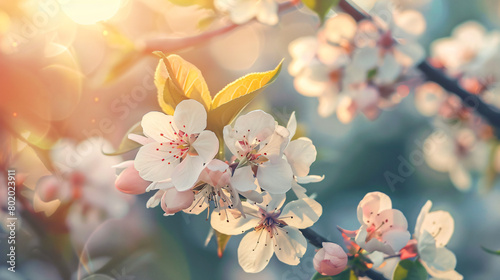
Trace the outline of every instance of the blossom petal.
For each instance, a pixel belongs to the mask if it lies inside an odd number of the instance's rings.
[[[267,191],[271,193],[280,193],[285,194],[291,187],[291,183],[293,179],[293,173],[291,168],[287,161],[284,158],[275,156],[277,157],[271,157],[268,162],[266,162],[263,164],[259,165],[257,173],[257,178],[259,185]]]
[[[219,209],[214,210],[211,216],[211,225],[215,230],[224,234],[231,235],[237,235],[241,234],[250,229],[258,225],[259,219],[254,215],[260,214],[255,209],[243,206],[243,210],[246,214],[245,217],[241,216],[236,219],[221,219],[219,213],[222,211]]]
[[[398,252],[407,244],[411,237],[410,233],[406,230],[402,230],[394,229],[396,230],[392,230],[388,231],[382,235],[382,241],[389,245],[393,248],[394,252]]]
[[[146,204],[146,207],[149,208],[153,208],[159,205],[161,201],[161,199],[166,190],[158,190],[153,196],[149,198]]]
[[[209,162],[214,158],[218,151],[219,147],[219,142],[215,134],[211,131],[206,130],[201,132],[198,137],[191,145],[196,151],[198,155],[202,157],[205,163]]]
[[[257,187],[255,183],[255,178],[251,169],[251,166],[243,166],[245,167],[238,168],[235,170],[233,175],[230,180],[231,182],[231,186],[240,192],[245,192],[253,190],[255,190]]]
[[[304,177],[308,175],[310,169],[310,165],[316,160],[317,152],[315,147],[310,139],[305,137],[302,137],[297,140],[291,141],[284,151],[286,158],[292,169],[295,176],[300,177]]]
[[[132,164],[121,172],[117,178],[115,182],[115,187],[120,191],[129,194],[141,194],[145,192],[150,183],[150,182],[146,181],[140,177],[139,173]]]
[[[182,192],[177,191],[176,188],[171,188],[166,190],[162,197],[161,202],[161,208],[165,211],[165,215],[171,215],[187,208],[191,205],[194,199],[194,193],[190,190]]]
[[[365,196],[358,205],[357,212],[358,221],[362,224],[369,224],[369,221],[371,218],[373,216],[384,210],[392,208],[392,203],[390,198],[386,194],[379,192],[371,192],[365,195]]]
[[[192,188],[198,180],[198,178],[204,167],[204,161],[202,157],[198,156],[187,156],[175,169],[174,173],[172,176],[172,181],[175,187],[179,191],[185,191]]]
[[[178,129],[188,134],[189,135],[193,134],[200,133],[206,128],[207,120],[207,113],[203,105],[195,100],[189,99],[180,102],[176,107],[173,118]]]
[[[273,25],[277,24],[279,20],[277,12],[278,12],[278,4],[273,0],[261,0],[259,4],[257,16],[257,19],[264,24]]]
[[[286,226],[282,228],[277,227],[274,232],[274,251],[277,257],[280,261],[289,265],[296,265],[300,263],[300,258],[305,254],[307,247],[307,241],[299,230],[291,226]]]
[[[305,228],[310,227],[318,220],[322,213],[322,206],[317,202],[313,199],[309,198],[305,198],[297,200],[287,203],[280,214],[280,219],[282,219],[290,226],[301,229]]]
[[[270,260],[273,254],[273,243],[268,232],[263,229],[259,231],[252,231],[246,234],[241,241],[238,250],[238,261],[243,270],[248,273],[256,273],[262,271],[266,267]]]
[[[325,177],[325,175],[320,176],[318,175],[307,175],[309,176],[300,177],[296,177],[296,181],[300,184],[303,184],[321,182]]]
[[[141,125],[143,129],[143,133],[147,136],[151,138],[160,143],[169,141],[176,138],[174,133],[177,129],[175,125],[173,117],[160,112],[150,112],[142,117]],[[140,139],[131,139],[135,141]]]
[[[275,129],[275,120],[271,115],[264,112],[260,110],[255,110],[237,118],[235,122],[234,129],[237,139],[240,140],[246,139],[249,143],[256,141],[263,141],[270,137],[274,133]]]
[[[149,181],[162,181],[170,178],[178,161],[178,160],[174,158],[175,152],[170,145],[163,145],[155,142],[146,145],[140,148],[134,161],[134,165],[143,179]]]

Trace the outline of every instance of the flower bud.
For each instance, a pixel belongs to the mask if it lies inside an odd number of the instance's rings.
[[[337,244],[329,242],[322,242],[323,248],[319,249],[314,257],[313,261],[314,267],[320,274],[325,275],[331,276],[336,275],[340,273],[344,270],[346,266],[348,261],[348,257],[342,248],[342,247]]]
[[[129,165],[125,170],[123,170],[117,178],[115,182],[115,187],[120,191],[124,193],[131,194],[140,194],[145,193],[147,187],[149,186],[150,182],[143,180],[140,176],[138,172],[133,165]]]
[[[174,186],[171,188],[167,189],[161,199],[161,203],[160,204],[166,215],[172,215],[189,207],[192,205],[194,198],[194,194],[192,190],[189,190],[181,192],[177,191]]]

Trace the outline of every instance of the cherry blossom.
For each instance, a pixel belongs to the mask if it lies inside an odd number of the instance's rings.
[[[298,265],[307,248],[307,241],[299,230],[311,226],[318,220],[322,213],[322,209],[321,205],[311,198],[304,198],[290,202],[281,209],[285,201],[285,195],[282,194],[272,195],[268,193],[263,193],[263,201],[259,203],[242,202],[243,207],[246,217],[241,216],[237,219],[226,221],[219,219],[216,215],[212,215],[211,222],[213,228],[222,233],[230,235],[236,235],[241,234],[251,229],[242,239],[238,248],[238,257],[239,263],[245,272],[254,273],[262,271],[267,265],[274,253],[280,261],[290,265]]]
[[[274,25],[278,23],[278,3],[274,0],[258,0],[260,1],[252,0],[215,0],[214,3],[215,7],[220,11],[228,13],[231,21],[237,24],[242,24],[247,22],[254,18],[255,18],[262,23],[270,25]]]
[[[216,135],[212,131],[204,130],[207,124],[207,114],[203,105],[194,100],[184,100],[177,105],[174,115],[170,116],[159,112],[150,112],[143,117],[141,124],[144,133],[151,141],[140,148],[135,158],[134,165],[143,179],[148,181],[159,182],[171,179],[176,189],[181,192],[190,189],[195,183],[205,164],[211,161],[217,153],[219,145]]]
[[[464,278],[454,270],[456,265],[456,258],[453,252],[445,248],[449,241],[454,231],[454,221],[450,213],[443,211],[436,211],[430,212],[432,205],[432,201],[428,201],[423,207],[417,219],[414,236],[417,241],[417,249],[420,260],[431,276],[439,279],[456,280],[460,280]]]
[[[392,209],[392,202],[388,196],[380,192],[372,192],[365,195],[365,196],[358,205],[357,216],[361,225],[360,229],[355,232],[355,240],[356,244],[369,253],[377,252],[389,255],[393,255],[406,245],[410,238],[410,234],[407,229],[407,221],[403,214],[398,210]],[[378,256],[371,256],[374,258],[380,257]]]
[[[293,177],[293,171],[283,154],[285,148],[288,143],[290,132],[284,127],[277,124],[272,116],[260,110],[256,110],[248,113],[237,118],[233,128],[229,125],[224,128],[224,136],[225,144],[236,158],[238,163],[235,173],[248,179],[253,173],[257,179],[259,186],[271,193],[285,193],[291,188]]]
[[[323,242],[322,244],[323,248],[319,249],[314,257],[313,262],[314,267],[319,273],[323,275],[327,275],[331,276],[336,275],[343,271],[347,265],[348,261],[348,257],[342,248],[337,244],[329,242]]]

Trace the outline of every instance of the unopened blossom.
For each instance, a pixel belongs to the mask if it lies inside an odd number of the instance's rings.
[[[420,213],[417,219],[414,236],[417,242],[416,247],[417,247],[419,259],[432,277],[439,279],[456,280],[462,280],[464,277],[455,271],[456,262],[456,258],[453,252],[445,248],[449,241],[454,231],[454,221],[449,212],[443,211],[436,211],[430,212],[432,205],[432,201],[427,201]]]
[[[283,154],[285,148],[288,143],[290,133],[286,128],[277,124],[272,116],[260,110],[256,110],[248,113],[237,118],[233,127],[229,125],[224,128],[224,136],[225,144],[236,158],[238,163],[235,173],[241,174],[244,178],[248,178],[252,175],[256,176],[259,186],[271,193],[285,193],[291,188],[293,177],[293,171]]]
[[[348,257],[341,246],[337,244],[329,242],[323,242],[322,244],[323,248],[319,249],[313,259],[313,263],[314,267],[320,274],[325,275],[331,276],[336,275],[343,271],[347,267]]]
[[[278,3],[274,0],[215,0],[214,4],[217,9],[222,12],[228,13],[231,21],[237,24],[242,24],[247,22],[255,18],[262,23],[270,25],[274,25],[278,23]]]
[[[140,148],[135,158],[134,165],[143,179],[148,181],[159,182],[171,179],[177,191],[186,191],[194,185],[205,164],[211,161],[217,153],[219,145],[216,135],[211,131],[205,130],[207,123],[207,113],[203,105],[194,100],[184,100],[177,105],[173,116],[158,112],[150,112],[143,117],[141,124],[144,133],[151,141]]]
[[[410,234],[407,229],[407,221],[403,214],[398,210],[392,208],[392,202],[388,196],[380,192],[372,192],[367,194],[358,205],[357,216],[361,225],[360,229],[356,232],[355,240],[356,244],[370,253],[377,252],[389,255],[393,255],[406,245],[410,239]]]
[[[216,215],[212,215],[211,222],[213,228],[222,233],[230,235],[238,235],[250,230],[242,239],[238,248],[238,262],[245,272],[254,273],[262,271],[267,265],[274,253],[280,261],[290,265],[298,265],[301,257],[305,254],[307,247],[307,241],[299,230],[311,226],[318,220],[322,213],[322,209],[321,205],[311,198],[305,198],[290,202],[281,209],[285,201],[285,195],[282,194],[274,195],[263,193],[264,200],[260,203],[252,204],[248,202],[243,202],[243,208],[246,216],[242,216],[237,219],[226,221],[219,219]]]
[[[114,167],[117,168],[123,169],[118,176],[115,182],[115,187],[120,191],[124,193],[131,194],[135,194],[135,195],[144,193],[151,182],[146,181],[140,177],[139,172],[135,169],[133,161],[126,161]]]
[[[469,190],[473,183],[472,173],[477,172],[482,172],[486,167],[488,162],[489,148],[487,144],[476,136],[473,130],[466,127],[451,127],[438,123],[436,127],[436,131],[429,136],[424,142],[424,146],[429,148],[424,149],[424,157],[428,165],[437,171],[449,173],[450,179],[457,189],[464,191]]]
[[[299,199],[307,197],[306,193],[306,189],[299,184],[319,182],[323,180],[325,176],[309,175],[310,167],[312,163],[316,160],[317,152],[315,146],[309,138],[305,137],[301,137],[292,141],[291,141],[284,150],[284,154],[292,169],[294,179],[292,182],[292,189]],[[297,124],[295,116],[295,112],[293,112],[288,123],[287,128],[290,133],[289,140],[295,135]]]

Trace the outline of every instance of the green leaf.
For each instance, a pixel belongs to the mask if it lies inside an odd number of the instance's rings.
[[[349,269],[347,270],[345,270],[339,274],[334,276],[326,276],[319,274],[321,273],[316,272],[311,279],[312,280],[357,280],[358,278],[355,274],[353,270]]]
[[[407,260],[400,261],[394,272],[393,276],[393,280],[427,280],[428,274],[424,266],[418,261]]]
[[[215,231],[217,243],[218,253],[219,258],[221,258],[228,242],[231,237],[232,236],[228,235]]]
[[[143,135],[143,131],[142,129],[141,122],[139,122],[134,125],[127,131],[120,144],[118,149],[116,151],[112,152],[107,152],[103,151],[103,154],[110,156],[113,156],[120,155],[133,150],[141,146],[140,144],[136,142],[129,139],[128,140],[128,135],[130,134],[134,134]]]
[[[330,10],[340,2],[340,0],[302,0],[303,4],[316,13],[320,19],[321,23],[323,23],[325,19],[326,16]]]
[[[482,246],[481,247],[485,252],[495,255],[499,255],[500,257],[500,250],[497,251],[486,248]]]
[[[214,9],[214,5],[213,0],[168,0],[172,3],[179,6],[188,6],[197,5],[203,8],[210,9]]]

